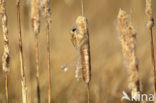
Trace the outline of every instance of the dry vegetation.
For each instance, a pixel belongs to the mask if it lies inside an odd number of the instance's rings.
[[[0,57],[3,57],[0,60],[0,103],[88,103],[129,103],[129,101],[121,101],[122,93],[124,90],[129,96],[131,92],[135,96],[139,90],[140,93],[152,93],[156,94],[156,88],[155,51],[155,43],[156,33],[154,23],[156,4],[155,0],[94,0],[0,0]],[[61,66],[67,63],[70,64],[64,67],[65,70],[70,69],[69,71],[65,72],[61,71]],[[71,34],[69,32],[72,26],[74,25]],[[78,81],[74,78],[74,74],[78,80]]]

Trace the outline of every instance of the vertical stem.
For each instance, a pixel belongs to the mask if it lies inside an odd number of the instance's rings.
[[[150,32],[150,34],[151,38],[150,36],[151,41],[150,39],[151,51],[151,56],[153,69],[153,77],[154,79],[153,78],[154,90],[154,94],[156,98],[156,73],[155,64],[155,60],[154,49],[153,36],[153,32],[151,27]]]
[[[22,93],[22,103],[27,103],[27,94],[26,81],[24,67],[23,53],[22,42],[21,26],[20,13],[20,2],[21,1],[17,0],[17,15],[18,29],[19,43],[19,50],[20,60],[20,64],[21,68],[20,66],[21,72],[21,79]]]
[[[48,103],[51,103],[51,77],[50,64],[50,39],[49,30],[49,26],[50,26],[48,22],[47,23],[47,30],[46,35],[47,39],[46,37],[47,41],[47,47],[48,61]]]
[[[88,99],[88,103],[90,103],[90,93],[89,82],[87,85],[87,93]]]
[[[4,75],[5,75],[5,95],[6,103],[8,103],[8,75],[6,71]]]
[[[37,87],[37,95],[38,103],[40,103],[40,91],[39,78],[39,52],[38,39],[38,34],[35,34],[35,54],[36,60],[35,58],[36,64],[36,73]]]
[[[84,7],[83,0],[81,0],[81,8],[82,16],[84,16]]]

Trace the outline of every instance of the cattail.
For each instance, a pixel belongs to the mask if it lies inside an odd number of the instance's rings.
[[[81,61],[82,69],[83,79],[85,83],[89,83],[90,82],[91,74],[91,69],[90,54],[90,49],[89,40],[89,36],[88,27],[87,18],[83,17],[84,16],[79,16],[76,21],[76,26],[79,33],[80,36],[81,34],[82,38],[80,37],[82,40],[80,44],[80,49]]]
[[[4,41],[4,50],[2,58],[2,66],[3,70],[5,73],[5,89],[6,103],[8,103],[8,72],[10,71],[9,64],[10,58],[9,54],[10,56],[9,49],[9,44],[8,33],[8,29],[7,24],[8,26],[7,21],[6,6],[6,1],[4,0],[0,0],[0,11],[2,26],[3,35]]]
[[[146,0],[146,7],[145,11],[147,18],[147,26],[150,36],[150,41],[151,51],[151,55],[153,70],[153,81],[154,93],[156,99],[156,74],[155,61],[154,47],[153,38],[153,33],[152,29],[154,25],[154,20],[152,12],[152,7],[151,0]],[[156,100],[154,102],[156,103]]]
[[[35,54],[36,68],[36,73],[37,87],[37,97],[38,103],[40,103],[40,92],[39,77],[39,48],[38,44],[39,40],[38,41],[38,36],[40,32],[40,11],[39,6],[40,0],[31,0],[31,11],[32,15],[31,13],[32,19],[32,24],[33,30],[35,37]]]
[[[153,29],[152,28],[154,25],[154,20],[152,12],[152,7],[151,0],[146,0],[146,8],[145,12],[147,16],[148,20],[147,21],[147,26],[149,29]]]
[[[128,14],[124,11],[120,9],[118,16],[118,30],[120,35],[120,39],[122,47],[122,51],[125,61],[126,65],[128,69],[129,77],[129,87],[133,96],[136,97],[135,99],[137,99],[137,94],[140,91],[139,84],[140,86],[139,82],[138,65],[136,55],[136,32],[133,26],[131,24],[130,26]]]
[[[22,101],[23,103],[27,103],[27,91],[26,82],[25,73],[24,66],[23,53],[22,40],[21,27],[20,12],[20,0],[17,0],[16,7],[17,5],[17,14],[18,28],[19,42],[19,51],[20,59],[20,63],[21,67],[20,65],[21,71],[21,78],[22,92]]]
[[[88,27],[88,23],[87,18],[83,16],[79,16],[76,20],[76,28],[72,29],[71,36],[72,37],[71,40],[76,49],[79,50],[80,57],[81,57],[80,61],[81,61],[82,74],[84,82],[87,84],[87,89],[88,99],[88,103],[90,103],[89,94],[89,85],[91,77],[91,62],[90,49],[89,36]]]
[[[49,27],[50,29],[51,19],[51,13],[50,4],[49,0],[42,0],[41,5],[43,12],[43,14],[46,19],[46,33],[47,47],[48,61],[48,103],[51,103],[51,78],[50,63],[50,31]]]

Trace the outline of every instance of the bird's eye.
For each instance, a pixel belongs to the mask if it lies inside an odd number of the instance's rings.
[[[76,30],[76,28],[74,28],[73,27],[72,32],[75,32]]]

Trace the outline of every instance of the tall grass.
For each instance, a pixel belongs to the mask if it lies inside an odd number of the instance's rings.
[[[51,71],[50,66],[51,68],[50,63],[50,31],[51,17],[51,13],[50,4],[49,0],[42,0],[41,4],[43,11],[44,17],[45,15],[46,23],[46,36],[47,46],[47,50],[48,58],[47,56],[48,64],[47,63],[48,66],[48,103],[51,103]]]
[[[39,37],[40,29],[40,10],[39,6],[40,0],[31,0],[31,9],[32,15],[31,13],[32,19],[32,26],[35,38],[35,55],[36,69],[36,74],[37,88],[37,97],[38,103],[40,103],[40,91],[39,76],[39,44],[38,46],[39,42],[39,38],[37,37]]]
[[[154,40],[153,36],[153,32],[154,20],[152,10],[152,1],[150,0],[146,0],[146,7],[145,12],[148,20],[147,21],[147,26],[150,36],[150,40],[151,54],[151,58],[153,70],[153,83],[154,91],[155,99],[156,97],[156,75],[155,60],[154,47],[154,43],[153,38]],[[156,103],[156,99],[155,100],[155,103]]]
[[[140,90],[139,88],[140,88],[139,78],[138,69],[139,69],[138,66],[136,55],[136,31],[132,25],[131,24],[129,20],[129,18],[128,14],[124,11],[120,9],[118,15],[118,25],[117,27],[120,35],[120,39],[122,47],[122,51],[124,58],[124,60],[128,69],[129,77],[129,87],[133,96],[134,96],[136,100],[137,99],[137,95]]]
[[[90,103],[90,95],[89,90],[90,92],[89,87],[89,85],[91,77],[91,61],[90,50],[89,35],[88,26],[88,22],[87,18],[83,16],[79,16],[76,20],[76,28],[73,29],[71,33],[72,33],[72,42],[77,50],[80,50],[77,52],[79,52],[81,59],[80,58],[81,62],[82,74],[84,82],[85,82],[86,85],[87,83],[87,91],[88,99],[88,103]],[[77,70],[76,71],[77,73]]]
[[[48,90],[46,95],[48,103],[52,103],[52,99],[51,70],[51,55],[50,34],[51,34],[50,30],[52,21],[51,18],[52,15],[50,7],[50,0],[29,0],[31,4],[31,11],[32,29],[33,29],[35,48],[34,46],[35,62],[35,71],[36,81],[35,81],[37,85],[35,89],[37,89],[37,102],[39,103],[41,102],[40,89],[40,76],[39,55],[40,51],[39,50],[39,46],[40,22],[40,18],[42,12],[46,23],[45,30],[46,42],[47,64],[47,69],[48,73],[46,77],[49,81],[47,83],[43,82],[48,86]],[[136,30],[132,24],[128,13],[120,9],[117,18],[118,22],[117,27],[119,33],[122,50],[123,57],[128,73],[128,86],[130,90],[133,97],[138,101],[138,92],[140,92],[140,88],[139,69],[136,53],[136,37],[137,33]],[[88,19],[84,15],[84,5],[83,0],[80,0],[81,4],[81,9],[82,15],[77,17],[75,23],[75,27],[72,31],[72,42],[76,48],[79,54],[79,61],[75,63],[76,65],[75,77],[78,79],[80,78],[80,73],[86,88],[86,99],[88,103],[92,102],[90,96],[90,92],[91,70],[91,59],[90,40],[90,36],[88,28]],[[0,14],[2,26],[2,30],[4,42],[3,44],[4,50],[2,58],[2,66],[4,74],[5,84],[4,82],[5,88],[5,99],[6,103],[12,102],[12,100],[9,101],[8,86],[8,78],[10,70],[9,66],[10,58],[9,42],[8,35],[8,20],[6,10],[6,0],[0,0]],[[27,92],[26,78],[25,71],[24,59],[22,33],[23,33],[21,29],[22,24],[21,19],[21,0],[17,0],[16,3],[17,16],[18,36],[18,41],[20,61],[20,70],[22,93],[22,103],[28,103]],[[146,7],[145,11],[147,18],[147,26],[150,37],[151,57],[153,72],[153,80],[154,94],[156,99],[156,74],[154,47],[154,37],[153,33],[154,21],[152,10],[152,4],[151,0],[146,0]],[[114,95],[120,88],[120,82],[114,85],[114,81],[108,80],[108,82],[113,82],[111,87],[116,87],[112,89]],[[98,87],[98,92],[96,89],[94,93],[98,93],[100,95],[101,90],[106,90],[103,88]],[[60,92],[60,88],[54,92],[58,95],[63,94],[62,91]],[[61,8],[56,11],[57,15],[64,15],[60,13]],[[62,88],[63,92],[66,92],[67,88]],[[109,65],[113,65],[112,62],[112,58],[109,60],[111,61]],[[97,63],[98,67],[104,64]],[[96,18],[94,22],[99,22]],[[113,48],[112,52],[117,52]],[[103,93],[105,94],[109,92],[109,90]],[[62,23],[58,23],[56,27],[61,24]],[[65,100],[63,96],[63,102],[67,101]],[[111,42],[109,38],[107,42]],[[0,99],[4,96],[0,95]],[[110,102],[106,100],[102,102]],[[121,97],[115,96],[119,99]],[[60,2],[56,0],[56,3]],[[101,40],[107,40],[102,38]],[[69,65],[73,67],[73,64]],[[110,70],[109,72],[115,72]],[[57,98],[62,99],[58,96]],[[17,76],[13,75],[15,79],[15,77]],[[97,37],[96,34],[95,38],[97,38]],[[119,56],[115,56],[115,58],[117,57]],[[66,93],[68,97],[68,93]],[[101,95],[101,99],[102,97],[103,95]],[[94,78],[97,80],[99,79]],[[63,39],[58,39],[61,40]],[[114,67],[117,68],[119,67]],[[12,82],[15,83],[17,82]]]
[[[17,22],[18,26],[18,33],[19,39],[18,37],[19,41],[19,49],[20,63],[21,67],[20,65],[21,73],[21,78],[22,92],[22,101],[23,99],[22,103],[27,103],[27,89],[26,82],[25,71],[24,67],[23,52],[23,48],[22,43],[23,45],[22,41],[22,37],[21,26],[21,21],[20,17],[21,19],[20,14],[20,0],[17,0],[16,7],[17,5],[17,18],[18,24]]]
[[[5,74],[4,73],[5,77],[5,91],[6,103],[8,103],[8,99],[9,101],[8,96],[8,73],[10,70],[9,66],[10,56],[9,44],[8,33],[8,24],[7,22],[8,18],[7,20],[6,7],[6,1],[4,0],[0,0],[0,12],[1,10],[0,16],[1,14],[2,29],[4,41],[4,46],[3,44],[4,48],[2,59],[2,67]]]

